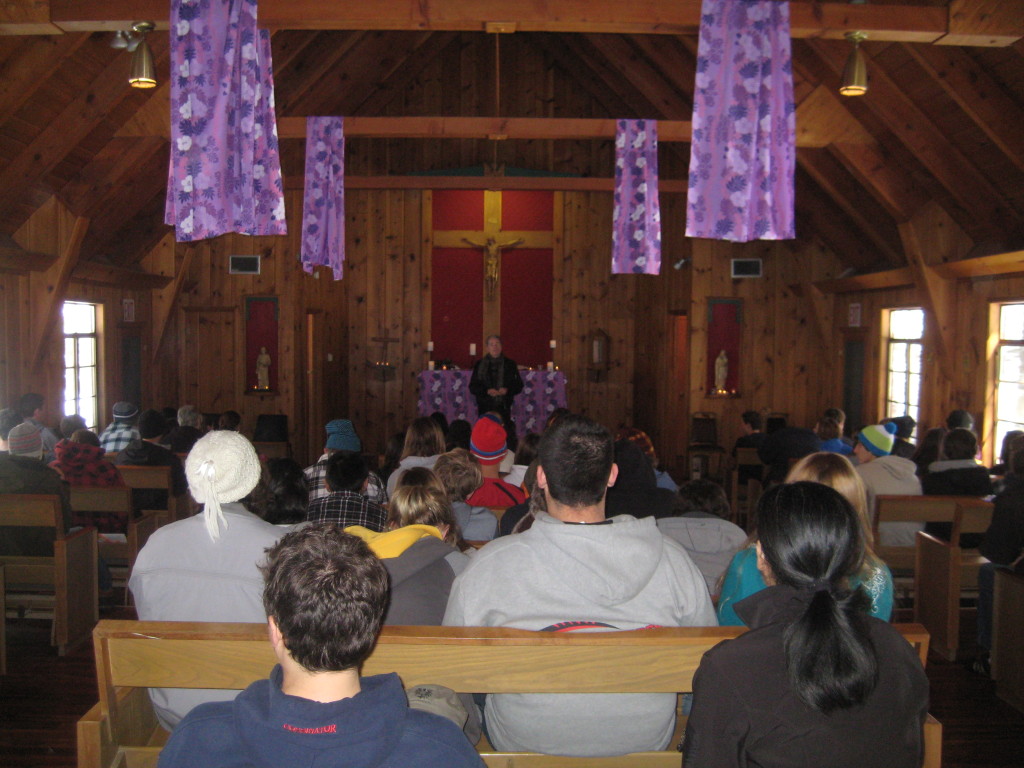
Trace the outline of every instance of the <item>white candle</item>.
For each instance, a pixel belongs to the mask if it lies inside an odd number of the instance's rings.
[[[434,343],[432,340],[427,342],[427,351],[429,352],[433,352],[434,350]]]
[[[475,343],[471,343],[469,348],[469,352],[471,356],[475,356],[476,354],[476,345]]]
[[[429,361],[428,362],[428,370],[430,371],[434,371],[435,369],[435,361],[431,360]]]
[[[548,373],[549,372],[553,372],[554,368],[554,365],[552,361],[548,361],[546,365]]]
[[[557,341],[555,339],[551,339],[549,342],[549,346],[552,350],[556,349],[557,345]]]

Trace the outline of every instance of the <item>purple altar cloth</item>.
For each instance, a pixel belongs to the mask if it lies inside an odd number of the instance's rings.
[[[472,370],[438,370],[421,372],[418,377],[420,394],[418,410],[419,416],[428,416],[435,411],[441,411],[450,422],[456,419],[464,419],[474,424],[478,417],[477,404],[468,387]],[[515,398],[512,415],[520,438],[531,432],[543,432],[548,416],[557,408],[566,406],[566,381],[563,372],[533,371],[520,371],[524,384],[524,390]]]

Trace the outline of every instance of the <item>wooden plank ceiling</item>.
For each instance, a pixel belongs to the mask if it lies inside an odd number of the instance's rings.
[[[377,0],[373,3],[339,3],[326,0],[261,0],[261,20],[274,29],[272,40],[285,176],[292,187],[302,174],[301,117],[318,114],[395,119],[389,133],[378,120],[352,121],[348,173],[379,178],[495,163],[578,177],[609,177],[612,171],[608,120],[623,116],[675,121],[662,149],[662,178],[685,182],[700,1],[696,0],[465,3],[458,0]],[[801,238],[818,238],[859,272],[899,269],[909,265],[899,227],[934,200],[985,254],[1024,248],[1024,3],[1019,0],[856,4],[792,2],[795,93],[798,105],[798,230]],[[168,148],[168,45],[165,31],[150,35],[161,85],[149,93],[127,87],[128,54],[110,47],[111,32],[138,18],[153,18],[166,30],[167,0],[12,0],[0,7],[0,210],[0,269],[22,269],[33,260],[15,252],[9,237],[53,194],[88,224],[78,262],[130,268],[168,231],[162,222]],[[836,93],[849,48],[841,36],[846,29],[866,29],[870,91],[860,99],[845,99]],[[482,31],[487,23],[515,33],[496,35]],[[415,118],[477,118],[446,124]]]

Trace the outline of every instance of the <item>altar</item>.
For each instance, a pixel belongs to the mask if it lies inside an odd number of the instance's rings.
[[[428,416],[438,410],[450,421],[463,418],[473,425],[479,416],[475,399],[468,389],[472,371],[467,369],[424,371],[418,375],[419,391],[418,412],[420,416]],[[548,417],[556,408],[566,407],[566,379],[562,372],[520,370],[525,389],[515,398],[512,416],[520,438],[531,432],[539,433],[543,431]]]

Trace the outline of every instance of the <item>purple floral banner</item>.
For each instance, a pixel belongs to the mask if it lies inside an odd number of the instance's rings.
[[[661,229],[658,187],[658,156],[657,123],[652,120],[617,120],[614,205],[612,239],[612,274],[659,274],[661,262]]]
[[[275,112],[270,39],[268,31],[257,29],[257,0],[171,0],[171,144],[165,222],[175,227],[177,241],[195,241],[231,232],[252,235],[280,235],[287,234]]]
[[[772,0],[703,0],[695,84],[686,236],[745,242],[757,239],[794,239],[795,107],[793,97],[789,4]]]
[[[335,280],[342,280],[345,251],[344,156],[344,119],[340,117],[307,117],[307,126],[301,258],[304,270],[311,274],[318,265],[331,266]]]

